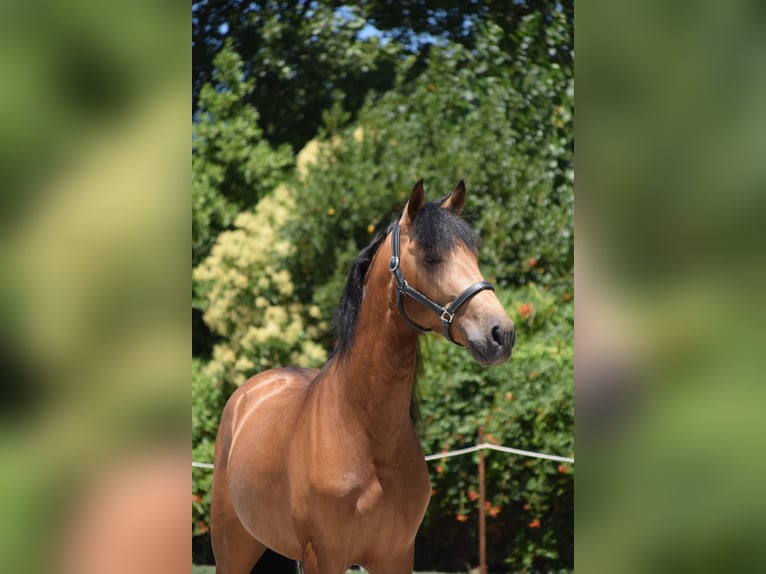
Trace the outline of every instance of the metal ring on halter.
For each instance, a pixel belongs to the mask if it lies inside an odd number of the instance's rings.
[[[391,235],[392,256],[389,262],[389,269],[394,275],[397,291],[397,304],[402,316],[410,326],[421,332],[429,332],[431,329],[421,327],[412,321],[405,312],[402,300],[402,295],[407,295],[433,311],[441,318],[444,336],[451,342],[461,347],[462,345],[451,338],[450,327],[455,314],[459,307],[479,292],[485,290],[494,290],[493,285],[486,281],[477,281],[469,286],[447,307],[441,306],[416,289],[410,286],[406,281],[400,266],[400,230],[398,221],[394,223]]]

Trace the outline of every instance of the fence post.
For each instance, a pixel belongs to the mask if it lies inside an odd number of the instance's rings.
[[[480,561],[479,570],[480,574],[487,574],[486,555],[486,527],[485,504],[486,495],[485,490],[485,454],[483,448],[479,450],[479,563]],[[484,437],[483,426],[479,426],[478,433],[479,444],[484,444]]]

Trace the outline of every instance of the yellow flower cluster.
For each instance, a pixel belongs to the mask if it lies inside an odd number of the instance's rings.
[[[323,157],[327,160],[332,159],[335,149],[343,143],[343,139],[337,135],[327,141],[321,142],[315,139],[309,141],[296,156],[296,172],[300,180],[305,182],[311,166],[320,163]],[[352,133],[352,138],[357,142],[362,142],[365,138],[365,132],[363,126],[357,126]]]
[[[204,285],[208,305],[203,318],[209,327],[225,339],[214,347],[213,356],[207,367],[207,373],[217,378],[240,384],[259,370],[284,365],[320,366],[326,359],[326,351],[314,342],[328,325],[321,321],[318,306],[303,306],[297,299],[291,275],[284,267],[285,258],[292,254],[293,246],[281,233],[294,211],[295,201],[289,188],[281,185],[270,195],[262,199],[253,211],[242,212],[236,217],[233,230],[221,233],[209,256],[194,270],[194,278]]]

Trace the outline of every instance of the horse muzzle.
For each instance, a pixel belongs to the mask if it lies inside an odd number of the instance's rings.
[[[515,328],[513,323],[509,318],[504,321],[499,321],[492,325],[483,337],[469,337],[469,349],[474,359],[479,363],[483,365],[494,365],[507,361],[511,356],[513,347],[515,343]]]

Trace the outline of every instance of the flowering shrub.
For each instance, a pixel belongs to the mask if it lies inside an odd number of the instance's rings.
[[[320,320],[319,308],[302,304],[296,296],[292,278],[283,263],[295,250],[281,232],[295,206],[288,187],[280,186],[270,195],[262,199],[254,210],[240,213],[234,223],[234,230],[221,233],[207,258],[193,272],[206,303],[203,318],[212,331],[222,338],[214,346],[212,356],[204,371],[216,380],[239,385],[255,373],[273,367],[290,365],[319,366],[326,360],[326,351],[315,342],[327,327],[327,322]]]

